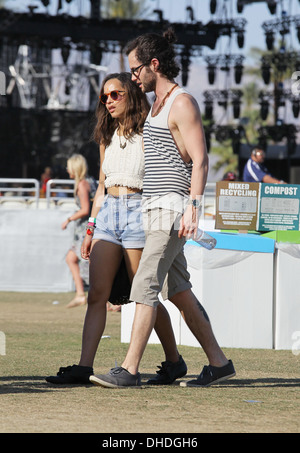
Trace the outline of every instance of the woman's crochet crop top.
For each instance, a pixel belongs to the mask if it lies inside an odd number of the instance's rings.
[[[110,145],[105,150],[105,157],[102,165],[102,169],[106,177],[105,182],[105,187],[107,188],[113,186],[124,186],[126,187],[142,189],[143,185],[144,169],[143,136],[136,134],[131,138],[126,140],[126,145],[124,149],[120,147],[120,139],[123,146],[125,142],[125,137],[119,137],[115,129]]]

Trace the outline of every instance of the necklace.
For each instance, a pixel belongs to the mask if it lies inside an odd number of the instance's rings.
[[[125,149],[125,147],[127,146],[127,142],[125,138],[125,141],[122,145],[121,138],[121,137],[118,133],[119,141],[119,145],[121,149]],[[120,128],[119,131],[120,133]]]
[[[178,85],[177,82],[166,94],[162,100],[154,114],[151,116],[154,117],[158,115],[158,114],[161,110],[165,104],[166,100],[167,100],[173,91]]]

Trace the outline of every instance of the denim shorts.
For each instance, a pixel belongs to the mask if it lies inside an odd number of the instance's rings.
[[[124,248],[143,248],[145,244],[145,236],[143,226],[143,218],[141,210],[142,200],[142,195],[138,193],[122,195],[116,197],[109,194],[105,196],[96,220],[96,227],[94,232],[93,239],[101,239],[121,246]]]

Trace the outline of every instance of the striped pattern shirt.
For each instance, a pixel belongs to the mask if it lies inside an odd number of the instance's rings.
[[[183,89],[178,89],[173,92],[160,113],[154,117],[151,116],[152,108],[150,111],[146,120],[143,133],[145,156],[145,174],[143,184],[143,197],[162,196],[171,193],[175,193],[184,196],[188,195],[191,182],[192,162],[185,163],[182,158],[173,139],[172,135],[168,127],[168,117],[173,102],[177,95],[187,92]]]

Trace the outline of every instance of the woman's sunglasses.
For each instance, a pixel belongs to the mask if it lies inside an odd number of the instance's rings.
[[[108,93],[105,93],[100,96],[99,96],[101,103],[106,104],[109,96],[110,96],[113,101],[119,100],[120,96],[122,97],[122,95],[119,94],[121,93],[125,93],[125,91],[123,90],[114,90]]]

